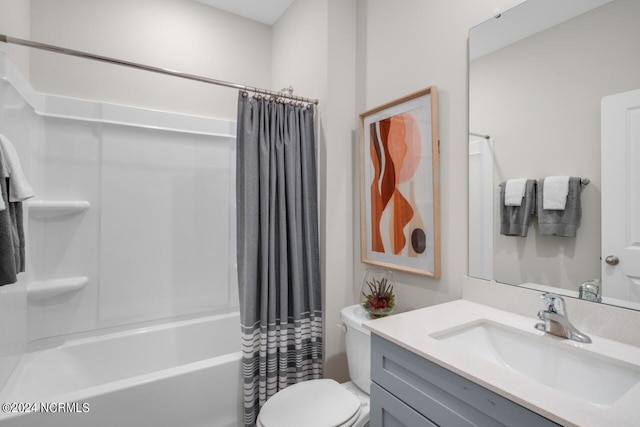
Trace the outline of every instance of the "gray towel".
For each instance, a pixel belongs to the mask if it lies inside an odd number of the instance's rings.
[[[24,239],[22,209],[22,202],[9,202],[10,178],[4,178],[4,174],[1,149],[0,151],[0,195],[5,202],[6,208],[0,212],[0,286],[17,282],[17,273],[24,271]]]
[[[580,226],[582,213],[581,202],[581,193],[582,189],[580,177],[570,177],[567,200],[564,210],[543,210],[543,194],[544,180],[540,179],[537,186],[538,212],[537,212],[540,235],[552,235],[568,237],[576,237],[578,227]]]
[[[521,206],[505,206],[505,194],[506,182],[500,183],[500,234],[508,236],[516,236],[527,237],[528,229],[531,214],[535,214],[536,202],[535,180],[529,179],[526,183],[524,197]]]
[[[12,210],[9,201],[9,180],[0,175],[0,184],[2,196],[8,208],[0,212],[0,286],[17,282],[17,274],[20,267],[19,238],[16,228],[12,220]]]
[[[25,272],[26,264],[25,243],[25,239],[23,223],[23,202],[10,202],[10,209],[12,209],[12,221],[17,233],[18,237],[19,257],[19,261],[18,272]]]

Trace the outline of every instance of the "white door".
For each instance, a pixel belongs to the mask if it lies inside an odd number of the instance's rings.
[[[610,96],[602,98],[602,137],[601,141],[602,195],[602,278],[603,297],[613,298],[640,303],[640,89]]]

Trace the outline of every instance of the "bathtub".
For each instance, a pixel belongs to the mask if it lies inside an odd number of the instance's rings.
[[[241,378],[240,325],[238,313],[222,314],[69,341],[57,347],[27,352],[22,358],[0,394],[1,405],[0,427],[58,427],[165,426],[169,427],[234,426],[240,425],[242,418],[242,382]]]

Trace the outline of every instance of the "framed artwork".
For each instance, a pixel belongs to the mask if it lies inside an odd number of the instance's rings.
[[[439,192],[439,154],[437,88],[433,86],[360,114],[360,155],[361,260],[365,263],[436,278],[440,277],[440,215]]]

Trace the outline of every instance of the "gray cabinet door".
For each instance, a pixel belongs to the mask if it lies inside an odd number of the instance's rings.
[[[370,427],[438,427],[420,414],[374,383],[371,386],[371,412]]]
[[[372,334],[372,358],[371,363],[372,381],[420,414],[441,427],[454,426],[459,427],[485,426],[489,427],[512,426],[524,427],[557,426],[552,421],[442,367],[379,336]]]

